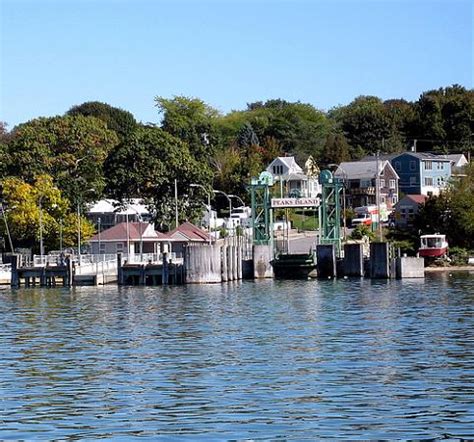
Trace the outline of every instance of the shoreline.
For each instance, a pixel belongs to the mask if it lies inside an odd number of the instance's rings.
[[[437,267],[425,267],[425,272],[431,273],[457,271],[473,271],[474,273],[474,266],[470,265],[466,265],[464,266],[457,266]]]

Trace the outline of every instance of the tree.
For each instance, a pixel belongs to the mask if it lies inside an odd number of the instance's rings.
[[[39,250],[39,240],[41,231],[46,249],[55,249],[59,248],[60,227],[62,219],[63,233],[63,246],[76,246],[78,220],[76,214],[72,211],[68,200],[63,197],[59,189],[54,186],[52,177],[47,175],[39,175],[34,182],[30,184],[18,178],[12,177],[2,180],[2,197],[6,210],[7,220],[14,245]],[[94,226],[86,219],[81,216],[81,235],[84,242],[94,234]],[[0,232],[5,235],[3,222],[0,226]],[[74,235],[67,233],[74,231]]]
[[[115,131],[121,140],[125,139],[129,135],[137,128],[138,124],[133,115],[129,112],[117,107],[114,107],[108,104],[96,101],[92,101],[73,106],[65,115],[74,116],[80,115],[87,116],[91,116],[99,119],[106,123],[108,129]]]
[[[169,226],[174,217],[174,179],[178,182],[180,220],[194,217],[196,206],[190,203],[187,194],[190,183],[202,184],[210,189],[212,174],[209,167],[203,167],[201,163],[194,158],[185,143],[159,128],[155,127],[140,127],[128,138],[128,142],[122,145],[113,152],[107,160],[107,169],[111,171],[107,183],[107,194],[122,201],[135,197],[139,197],[146,200],[156,215],[157,220]]]
[[[216,120],[219,115],[218,111],[199,99],[180,96],[176,96],[172,99],[167,99],[163,97],[155,97],[156,106],[163,117],[161,126],[163,130],[186,143],[191,153],[197,160],[202,162],[203,167],[208,163],[212,155],[219,143],[219,137],[215,126]]]
[[[390,138],[390,121],[386,113],[383,103],[378,97],[370,96],[359,96],[348,105],[331,110],[330,115],[336,126],[342,130],[353,152],[360,152],[365,154],[374,153],[382,148],[382,140]],[[353,157],[359,156],[352,154]]]
[[[411,137],[419,140],[417,145],[419,150],[438,150],[446,152],[466,150],[470,146],[472,133],[474,129],[474,90],[470,90],[458,85],[436,90],[431,90],[423,93],[415,104],[416,118],[411,129]]]
[[[321,157],[321,164],[326,166],[330,164],[338,164],[342,162],[350,160],[349,146],[343,134],[331,133],[327,137]]]
[[[415,230],[425,233],[443,233],[447,235],[450,246],[455,246],[474,249],[474,166],[472,163],[465,168],[465,176],[456,178],[448,189],[439,195],[429,198],[421,208],[414,222]]]
[[[108,154],[118,142],[117,134],[106,127],[104,122],[93,117],[85,117],[81,115],[71,116],[35,119],[16,127],[13,131],[11,140],[8,145],[8,154],[10,159],[8,173],[31,183],[41,174],[47,174],[53,177],[54,182],[69,200],[74,202],[87,200],[91,196],[97,197],[102,191],[104,185],[103,164]],[[94,193],[86,194],[93,187]]]

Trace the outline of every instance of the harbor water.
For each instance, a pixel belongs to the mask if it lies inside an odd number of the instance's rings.
[[[474,438],[474,275],[466,273],[441,273],[419,280],[383,280],[263,281],[171,287],[120,287],[113,286],[67,289],[0,289],[0,439],[94,439],[98,438],[172,440],[245,440],[274,439],[313,440],[318,438],[387,439]]]

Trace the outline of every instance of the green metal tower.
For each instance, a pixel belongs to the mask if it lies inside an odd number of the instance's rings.
[[[273,224],[271,206],[269,187],[273,185],[273,176],[267,172],[262,172],[258,179],[253,177],[249,187],[251,195],[252,215],[253,243],[257,245],[265,245],[270,244],[272,237]]]
[[[333,177],[332,173],[328,170],[323,170],[320,174],[320,182],[322,186],[322,191],[320,211],[321,239],[321,244],[335,244],[338,251],[340,251],[341,243],[341,211],[340,196],[343,186],[343,182],[341,179]]]

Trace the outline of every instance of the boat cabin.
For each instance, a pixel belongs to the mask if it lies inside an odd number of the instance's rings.
[[[448,244],[446,240],[446,236],[441,234],[433,234],[429,235],[422,235],[420,238],[421,245],[419,251],[419,255],[423,257],[442,257],[446,255],[448,250]]]

